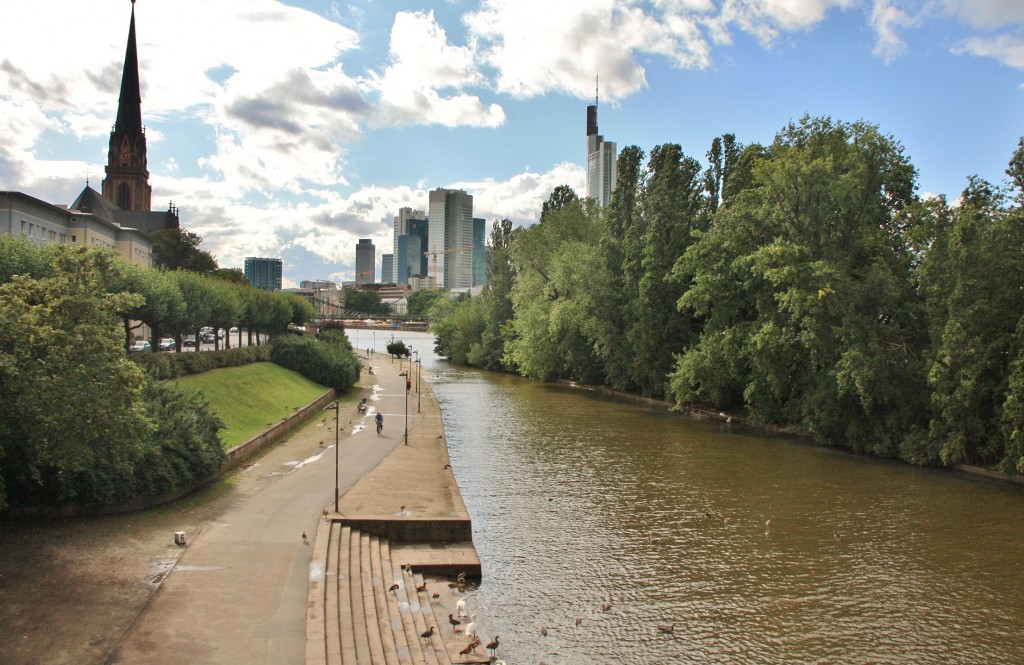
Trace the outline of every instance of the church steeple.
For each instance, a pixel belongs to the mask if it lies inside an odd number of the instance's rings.
[[[134,8],[135,0],[132,0],[132,9],[128,40],[125,56],[115,129],[123,131],[142,132],[140,83],[139,77]]]
[[[132,9],[116,120],[110,136],[106,174],[102,184],[102,196],[124,210],[151,211],[151,187],[149,183],[148,163],[145,131],[141,117],[141,98],[134,7],[136,0],[132,0]]]

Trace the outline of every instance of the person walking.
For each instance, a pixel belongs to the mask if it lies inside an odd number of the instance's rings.
[[[375,417],[377,435],[381,436],[382,431],[383,427],[383,417],[382,413],[378,412]]]

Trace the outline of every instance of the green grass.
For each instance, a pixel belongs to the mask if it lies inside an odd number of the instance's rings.
[[[289,415],[296,409],[309,403],[327,391],[325,387],[311,381],[292,371],[271,363],[264,362],[237,367],[218,369],[179,378],[178,385],[185,390],[203,392],[226,426],[220,433],[221,444],[227,449],[239,444]]]

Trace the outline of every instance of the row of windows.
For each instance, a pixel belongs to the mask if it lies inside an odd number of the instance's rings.
[[[47,242],[58,242],[62,243],[67,242],[67,234],[52,230],[40,224],[36,224],[25,220],[21,220],[21,235],[35,240]],[[76,242],[76,236],[71,234],[71,242]]]

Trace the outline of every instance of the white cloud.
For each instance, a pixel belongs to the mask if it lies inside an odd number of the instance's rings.
[[[899,33],[900,29],[917,26],[918,20],[896,5],[889,0],[875,0],[870,18],[870,22],[876,33],[876,42],[873,54],[889,63],[905,52],[906,45]]]
[[[365,86],[378,92],[380,99],[380,113],[375,124],[438,124],[451,127],[463,126],[495,127],[505,123],[505,114],[498,104],[484,105],[477,96],[463,92],[464,88],[484,84],[484,79],[476,68],[473,51],[468,47],[451,45],[443,28],[436,22],[433,12],[399,12],[395,17],[390,38],[390,63],[381,74],[372,73],[362,80]],[[454,91],[445,97],[438,91]]]
[[[1008,66],[1019,69],[1024,69],[1024,38],[1012,35],[1003,34],[992,37],[972,37],[963,41],[954,49],[954,53],[967,53],[973,55],[992,58]]]
[[[1024,24],[1024,3],[1019,0],[944,0],[944,4],[949,12],[957,16],[973,27],[984,29],[993,29],[1016,25]]]

